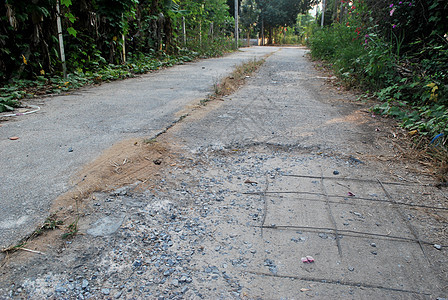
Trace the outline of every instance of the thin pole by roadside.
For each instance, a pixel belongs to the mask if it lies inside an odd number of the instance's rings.
[[[183,44],[185,48],[186,46],[186,32],[185,17],[182,17],[182,24],[183,40]]]
[[[322,12],[321,23],[321,27],[325,26],[324,25],[325,10],[326,8],[326,0],[323,0],[322,5]]]
[[[67,78],[67,73],[65,55],[63,38],[61,21],[60,14],[60,4],[59,0],[57,0],[56,4],[57,14],[57,26],[59,43],[61,60],[62,64],[63,74],[64,78]]]
[[[235,0],[235,49],[238,49],[238,37],[239,39],[238,32],[238,0]]]

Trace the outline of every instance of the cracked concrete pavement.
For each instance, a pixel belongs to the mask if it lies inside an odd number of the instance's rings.
[[[79,222],[80,234],[68,241],[50,242],[45,234],[26,246],[40,253],[16,252],[3,266],[0,293],[4,298],[97,299],[277,299],[441,299],[447,296],[447,192],[433,187],[431,179],[413,170],[413,163],[399,159],[391,141],[395,128],[369,113],[366,104],[354,101],[355,95],[337,89],[328,83],[329,78],[317,72],[305,57],[307,49],[299,47],[270,48],[273,53],[257,73],[247,79],[246,85],[234,94],[211,102],[206,106],[192,106],[188,117],[178,123],[149,146],[159,150],[153,165],[158,171],[114,191],[99,191],[85,199]]]
[[[13,245],[37,228],[47,218],[51,202],[74,186],[69,180],[82,166],[95,158],[100,153],[118,141],[128,138],[145,136],[149,138],[162,131],[180,117],[175,115],[183,110],[186,105],[204,98],[213,91],[213,85],[229,74],[235,66],[245,61],[260,57],[278,50],[274,48],[242,48],[241,51],[220,58],[203,60],[162,70],[132,79],[108,83],[95,87],[88,87],[64,96],[35,100],[32,104],[40,105],[43,109],[34,114],[12,118],[0,127],[0,183],[0,248],[5,248]],[[9,140],[13,135],[21,138],[16,141]]]

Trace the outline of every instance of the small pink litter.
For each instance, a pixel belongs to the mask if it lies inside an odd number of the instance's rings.
[[[312,263],[314,262],[314,258],[310,256],[305,256],[307,257],[302,257],[301,260],[303,263]]]
[[[353,193],[349,191],[348,194],[348,196],[355,196],[355,194],[353,194]]]

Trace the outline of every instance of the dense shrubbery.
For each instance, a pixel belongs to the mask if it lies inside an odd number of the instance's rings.
[[[331,63],[335,71],[348,86],[360,86],[376,95],[384,103],[375,107],[375,111],[399,118],[405,128],[417,131],[424,135],[434,136],[442,133],[448,137],[448,3],[442,0],[416,1],[356,0],[344,3],[343,10],[337,13],[339,20],[323,28],[314,25],[309,42],[313,58],[326,60]]]

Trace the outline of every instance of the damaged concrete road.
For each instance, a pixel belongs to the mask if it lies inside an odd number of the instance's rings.
[[[42,107],[38,113],[11,119],[0,128],[0,182],[0,249],[15,245],[22,238],[29,234],[48,217],[48,212],[53,201],[60,195],[73,188],[76,182],[70,180],[80,167],[96,158],[98,154],[121,140],[143,136],[150,138],[159,133],[179,119],[186,105],[196,104],[213,92],[213,85],[230,74],[234,67],[242,62],[259,58],[278,49],[268,48],[254,47],[220,58],[198,61],[148,74],[132,79],[104,84],[98,87],[85,88],[65,96],[38,100],[31,103]],[[12,136],[20,138],[17,140],[8,140]]]
[[[434,299],[447,296],[447,191],[434,188],[431,179],[420,172],[420,167],[398,157],[393,141],[394,128],[368,113],[365,105],[355,101],[352,94],[335,89],[322,74],[315,71],[305,56],[306,48],[282,48],[271,55],[257,73],[235,94],[202,106],[192,107],[189,116],[152,142],[138,147],[134,139],[121,142],[104,153],[82,171],[88,182],[93,173],[108,171],[97,167],[110,160],[123,163],[108,166],[116,181],[126,176],[133,179],[132,184],[108,191],[98,191],[79,201],[77,234],[68,240],[60,240],[60,230],[50,231],[26,244],[29,251],[16,252],[3,262],[0,293],[4,298],[143,299]]]

